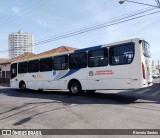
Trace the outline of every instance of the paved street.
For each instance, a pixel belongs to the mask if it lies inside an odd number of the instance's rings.
[[[0,87],[0,128],[5,129],[9,128],[10,129],[25,128],[32,129],[39,129],[43,128],[47,129],[54,128],[58,129],[67,128],[74,128],[103,129],[108,129],[106,128],[115,129],[124,128],[142,129],[144,128],[149,129],[153,129],[160,128],[160,80],[156,79],[153,86],[148,88],[136,90],[124,91],[115,91],[111,90],[99,91],[92,95],[86,94],[82,96],[71,96],[65,91],[61,92],[57,91],[46,91],[42,92],[38,91],[33,91],[21,92],[18,90],[14,90],[7,87]]]

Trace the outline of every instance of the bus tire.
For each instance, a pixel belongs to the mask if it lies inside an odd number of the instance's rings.
[[[70,94],[75,95],[80,95],[82,93],[82,89],[81,84],[77,81],[73,81],[71,82],[70,82],[69,86],[69,90]]]
[[[26,86],[25,82],[21,81],[19,85],[19,86],[21,90],[22,91],[26,91]]]

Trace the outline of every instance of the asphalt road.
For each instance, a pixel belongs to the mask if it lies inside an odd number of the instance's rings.
[[[3,129],[68,129],[131,129],[155,129],[160,128],[160,79],[156,79],[153,86],[143,89],[123,91],[113,90],[98,91],[94,94],[85,94],[82,96],[71,96],[65,91],[42,91],[44,92],[30,90],[26,92],[22,92],[18,90],[14,90],[7,87],[0,86],[0,128]]]

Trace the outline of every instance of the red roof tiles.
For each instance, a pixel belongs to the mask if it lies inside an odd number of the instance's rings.
[[[6,64],[8,64],[15,61],[24,60],[30,58],[42,57],[45,56],[53,54],[65,52],[69,51],[76,50],[76,48],[65,46],[60,46],[60,47],[52,49],[52,50],[47,51],[34,55],[36,54],[30,53],[26,53],[11,59],[9,59],[1,63],[0,62],[1,65]]]

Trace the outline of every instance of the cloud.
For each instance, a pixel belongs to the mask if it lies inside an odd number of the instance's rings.
[[[53,23],[54,25],[48,23],[40,19],[32,19],[33,22],[41,26],[42,27],[44,27],[50,29],[59,29],[61,28],[55,26],[57,25]]]
[[[40,19],[32,19],[32,21],[38,24],[43,27],[48,27],[48,24],[44,21]]]
[[[17,7],[12,7],[12,10],[15,15],[20,16],[20,12],[21,10]]]

